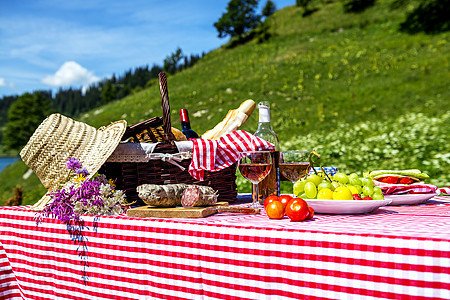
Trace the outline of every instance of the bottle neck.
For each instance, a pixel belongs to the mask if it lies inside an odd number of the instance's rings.
[[[180,110],[180,114],[181,124],[182,130],[189,129],[191,128],[189,118],[188,113],[186,109],[182,109]]]
[[[256,132],[255,131],[255,136],[256,136],[265,140],[274,145],[275,149],[275,151],[279,151],[280,149],[279,142],[278,138],[276,134],[273,130],[270,123],[270,107],[264,103],[262,102],[258,104],[259,112],[259,119],[258,128]]]
[[[259,107],[259,123],[269,123],[269,127],[270,125],[270,109],[268,106],[260,104]]]
[[[261,120],[258,124],[257,132],[258,131],[265,130],[267,129],[271,131],[273,131],[271,127],[271,126],[270,122],[261,122]]]
[[[186,109],[181,109],[180,112],[180,118],[182,122],[190,123],[188,113]]]

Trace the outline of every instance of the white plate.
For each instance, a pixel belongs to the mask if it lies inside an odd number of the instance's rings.
[[[439,195],[436,193],[429,193],[425,194],[413,194],[393,195],[385,195],[384,198],[392,200],[392,202],[388,205],[407,205],[424,203],[425,202],[433,197]]]
[[[372,212],[378,208],[389,204],[392,200],[388,199],[380,200],[335,200],[313,199],[305,199],[309,206],[310,206],[314,209],[315,213],[332,214],[359,214]]]

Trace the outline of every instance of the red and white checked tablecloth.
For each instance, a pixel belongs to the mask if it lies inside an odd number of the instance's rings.
[[[389,206],[367,215],[316,215],[312,221],[291,222],[287,219],[269,220],[266,215],[234,215],[220,214],[201,219],[151,219],[129,218],[123,215],[111,217],[85,217],[85,228],[81,231],[82,236],[76,235],[76,228],[68,228],[57,220],[47,220],[36,226],[33,212],[24,207],[4,207],[0,209],[0,295],[2,299],[240,299],[450,299],[450,204],[447,197],[436,197],[423,205],[411,206]]]

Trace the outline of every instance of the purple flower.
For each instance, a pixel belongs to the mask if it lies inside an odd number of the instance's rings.
[[[83,177],[87,177],[89,174],[88,170],[84,167],[76,169],[76,174],[78,175],[82,175]]]
[[[78,169],[82,168],[82,166],[79,160],[71,157],[71,158],[68,159],[67,166],[68,169],[75,171]]]

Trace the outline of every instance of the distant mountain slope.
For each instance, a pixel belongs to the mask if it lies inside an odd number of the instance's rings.
[[[278,11],[268,20],[272,37],[261,44],[256,39],[230,49],[227,45],[207,54],[193,67],[168,77],[168,84],[173,126],[180,128],[178,110],[188,108],[193,129],[200,134],[211,128],[225,116],[228,110],[238,107],[241,102],[250,98],[256,101],[265,100],[272,102],[272,121],[274,130],[278,133],[282,149],[319,149],[325,164],[338,166],[342,170],[361,173],[373,168],[418,168],[429,173],[435,184],[450,185],[449,155],[450,149],[445,140],[449,135],[450,107],[449,70],[450,32],[428,35],[421,33],[413,35],[401,32],[399,28],[412,4],[396,8],[392,6],[393,0],[378,0],[375,5],[358,14],[344,13],[341,1],[328,1],[324,4],[317,4],[313,13],[304,18],[302,8],[291,6]],[[162,114],[159,88],[156,81],[152,87],[82,115],[77,119],[98,127],[122,118],[131,124]],[[18,184],[24,184],[24,191],[35,188],[22,179],[4,181],[7,175],[0,173],[0,193],[8,195],[9,189]],[[256,130],[258,115],[256,111],[242,128],[252,133]],[[239,187],[248,191],[249,185],[239,179]]]

